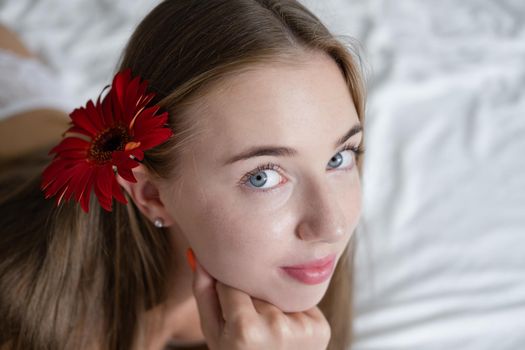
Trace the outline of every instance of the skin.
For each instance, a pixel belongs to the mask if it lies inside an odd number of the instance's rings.
[[[9,117],[5,119],[0,120],[0,160],[4,160],[19,156],[36,148],[48,145],[60,139],[61,135],[68,125],[69,119],[68,115],[63,111],[49,108],[42,108],[25,111]],[[29,58],[38,59],[25,45],[17,34],[6,26],[0,24],[0,48],[7,50],[25,59]]]
[[[169,230],[173,252],[169,299],[166,303],[150,310],[146,316],[146,323],[155,324],[148,349],[161,349],[168,340],[175,339],[178,344],[204,344],[206,339],[218,349],[247,348],[246,344],[236,343],[243,333],[234,333],[242,329],[233,316],[242,312],[241,325],[257,328],[263,336],[261,348],[267,348],[286,324],[298,338],[272,344],[274,348],[322,348],[315,340],[328,342],[327,324],[316,306],[326,291],[329,281],[311,287],[296,281],[279,272],[280,266],[300,263],[335,252],[339,258],[358,222],[361,210],[361,190],[357,168],[352,163],[352,151],[345,151],[340,154],[344,159],[340,168],[329,168],[328,163],[341,147],[334,148],[332,143],[358,122],[357,114],[343,77],[332,59],[320,53],[302,55],[302,62],[261,66],[224,81],[189,111],[190,117],[200,118],[202,129],[181,161],[185,170],[180,182],[154,180],[142,165],[133,169],[138,182],[131,184],[119,177],[118,181],[130,194],[138,208],[152,220],[161,216]],[[58,142],[70,119],[65,112],[52,110],[32,110],[1,122],[2,130],[9,130],[10,139],[19,139],[25,142],[1,144],[4,158],[17,156],[45,144]],[[252,145],[285,145],[298,150],[295,157],[262,156],[223,166],[222,161]],[[279,170],[263,170],[268,177],[263,187],[275,190],[264,193],[248,182],[242,186],[237,183],[246,173],[270,161],[281,166]],[[32,55],[14,33],[0,25],[0,45],[24,57]],[[190,247],[196,253],[199,268],[194,276],[186,263],[185,250]],[[218,329],[226,327],[217,315],[222,315],[229,325],[230,339],[219,336]],[[287,323],[276,322],[275,314],[287,312]],[[357,134],[347,141],[356,147],[361,141],[361,134]],[[315,334],[306,332],[304,326],[310,324],[321,333]],[[34,122],[40,120],[45,127],[38,127]],[[256,340],[246,338],[247,344],[254,344]]]
[[[173,252],[172,297],[168,310],[172,311],[171,333],[177,340],[203,340],[198,317],[198,306],[192,291],[192,275],[185,260],[185,250],[191,247],[200,263],[213,279],[249,295],[255,300],[262,300],[287,313],[307,311],[319,302],[328,288],[329,280],[317,285],[306,285],[282,273],[280,267],[302,263],[334,253],[339,259],[358,223],[361,211],[361,186],[353,152],[349,150],[340,153],[344,163],[329,163],[342,147],[334,148],[334,143],[359,121],[349,90],[336,63],[323,53],[304,53],[300,62],[263,65],[229,78],[209,91],[189,115],[202,121],[200,133],[183,156],[184,172],[180,181],[154,181],[142,166],[133,169],[139,182],[131,184],[119,178],[119,182],[128,190],[143,213],[152,220],[160,216],[169,229]],[[278,145],[296,148],[296,156],[262,156],[239,161],[225,166],[223,161],[255,145]],[[263,170],[268,182],[259,182],[252,176],[253,183],[237,184],[245,174],[270,161],[280,165],[278,170]],[[357,133],[346,142],[356,147],[361,141],[362,133]],[[273,191],[263,193],[257,185]],[[179,323],[175,315],[178,309]]]

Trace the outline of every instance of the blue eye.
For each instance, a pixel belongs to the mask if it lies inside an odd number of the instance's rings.
[[[258,192],[266,192],[271,191],[279,187],[278,185],[281,184],[286,183],[286,179],[283,180],[279,170],[282,168],[278,165],[269,161],[269,163],[259,166],[245,175],[240,181],[239,183],[257,191]],[[355,161],[364,151],[360,147],[347,144],[344,148],[331,158],[329,162],[329,166],[335,169],[342,168],[343,171],[353,170]],[[345,151],[352,151],[353,153],[346,157],[342,157]],[[270,186],[263,187],[269,184]]]
[[[260,189],[261,192],[266,192],[272,190],[278,185],[287,181],[281,181],[281,176],[278,170],[280,169],[279,165],[270,162],[264,165],[259,166],[254,170],[245,175],[241,180],[240,183],[246,185],[251,188]],[[269,187],[262,187],[268,183],[272,185]]]
[[[328,164],[334,168],[342,168],[341,164],[345,164],[343,166],[345,170],[350,170],[352,169],[356,159],[362,154],[363,150],[356,146],[349,145],[345,145],[343,149],[338,152],[334,157],[332,157]],[[346,151],[352,151],[353,155],[351,154],[346,158],[341,155]]]

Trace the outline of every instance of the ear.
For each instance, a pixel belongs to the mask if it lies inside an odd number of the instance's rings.
[[[132,169],[133,174],[137,181],[136,183],[129,182],[117,174],[117,181],[129,195],[132,199],[134,203],[141,212],[153,222],[157,218],[161,218],[164,223],[164,228],[173,225],[173,220],[169,213],[168,209],[160,199],[160,190],[158,184],[151,180],[151,176],[143,164],[138,164],[140,165]]]

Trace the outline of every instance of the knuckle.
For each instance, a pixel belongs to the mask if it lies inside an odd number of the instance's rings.
[[[239,310],[226,315],[225,315],[224,319],[232,326],[232,329],[236,330],[240,327],[245,324],[249,324],[253,322],[254,321],[243,312]]]
[[[280,328],[287,325],[287,316],[281,312],[280,312],[273,311],[269,312],[267,316],[269,324],[273,327],[278,328]]]
[[[295,335],[293,331],[292,331],[290,323],[288,319],[285,314],[279,313],[273,313],[268,319],[273,336],[279,339],[283,340],[288,339]]]
[[[316,326],[311,320],[306,318],[307,317],[298,317],[297,322],[301,328],[302,332],[308,337],[311,337],[316,335]]]
[[[312,321],[312,319],[303,315],[297,315],[294,319],[295,322],[297,326],[300,331],[301,336],[307,338],[315,338],[320,336],[321,334],[318,330],[318,325],[317,323]]]
[[[229,333],[234,339],[236,343],[247,344],[251,344],[256,343],[260,341],[262,337],[262,332],[261,328],[256,320],[248,316],[240,315],[229,323]]]
[[[331,337],[331,328],[328,322],[323,322],[316,327],[317,331],[317,334],[321,337],[326,339],[330,339]]]

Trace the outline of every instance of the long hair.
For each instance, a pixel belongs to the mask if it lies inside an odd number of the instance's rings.
[[[154,227],[127,196],[127,206],[115,201],[112,212],[106,212],[91,197],[89,213],[84,213],[75,203],[65,203],[57,208],[52,200],[45,200],[39,188],[41,170],[50,161],[45,148],[21,159],[0,165],[0,335],[0,345],[8,345],[10,349],[51,349],[82,348],[94,345],[103,349],[138,349],[144,339],[145,329],[143,318],[145,311],[166,299],[166,272],[168,268],[169,246],[164,229]],[[116,67],[116,71],[128,68],[149,82],[150,89],[157,94],[151,104],[157,104],[169,112],[169,124],[175,136],[167,142],[146,152],[143,163],[151,174],[160,178],[176,178],[180,173],[180,156],[199,129],[199,119],[188,117],[187,107],[195,103],[224,78],[238,73],[259,63],[292,62],[302,53],[314,51],[325,52],[336,62],[346,82],[360,120],[364,123],[365,87],[357,47],[349,40],[345,41],[333,35],[314,14],[295,0],[217,0],[213,1],[167,0],[157,5],[140,23],[129,40]],[[351,341],[352,299],[352,278],[354,243],[352,238],[336,267],[327,291],[319,305],[331,326],[332,334],[328,350],[347,349]],[[363,161],[359,157],[357,164],[360,175]]]

